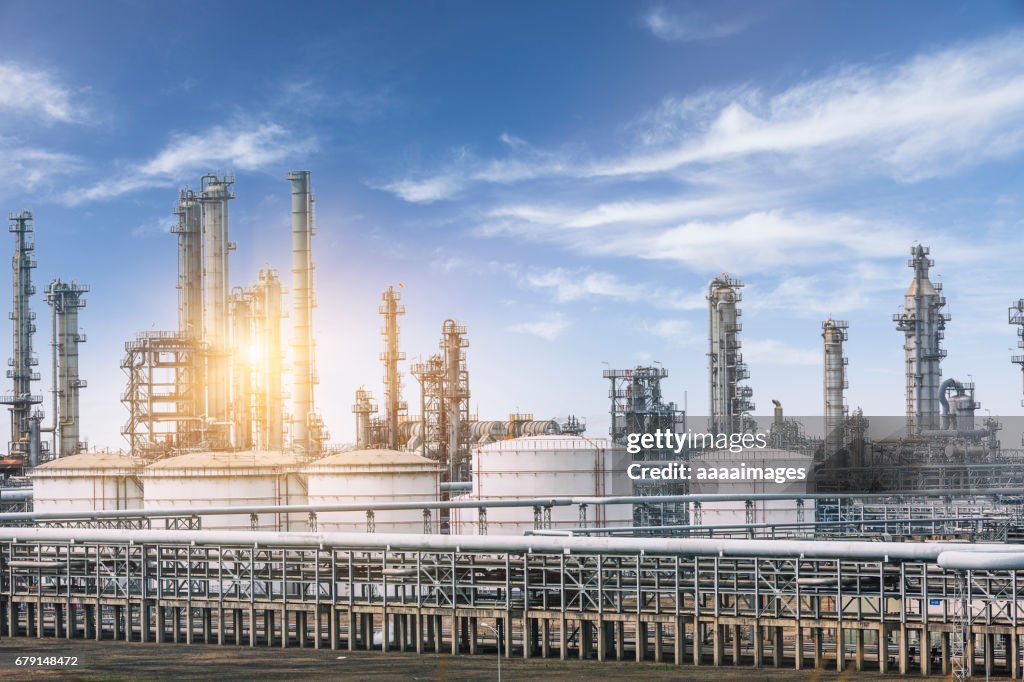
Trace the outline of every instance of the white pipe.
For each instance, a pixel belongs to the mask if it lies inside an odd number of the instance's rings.
[[[29,542],[58,542],[126,544],[199,544],[274,547],[312,547],[398,551],[543,553],[548,554],[640,554],[677,556],[784,557],[815,559],[856,559],[887,562],[906,561],[936,562],[943,553],[950,552],[953,559],[972,553],[981,554],[977,561],[988,558],[994,563],[1002,562],[1014,566],[1023,565],[1021,546],[1007,544],[965,545],[961,543],[896,543],[892,542],[787,540],[623,538],[567,536],[547,537],[398,534],[242,531],[15,528],[0,528],[0,541]],[[1014,559],[1004,558],[1003,554],[1013,555]]]
[[[309,171],[291,171],[287,177],[291,184],[292,285],[292,391],[291,442],[294,449],[306,452],[311,451],[310,434],[310,417],[314,408],[313,386],[314,381],[311,319],[313,303],[313,280],[311,250],[312,220],[312,202]]]

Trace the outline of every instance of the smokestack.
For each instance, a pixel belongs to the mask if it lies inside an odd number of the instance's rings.
[[[228,201],[235,198],[229,187],[235,182],[232,176],[203,175],[200,199],[202,211],[202,230],[204,239],[203,322],[203,338],[206,343],[206,417],[212,428],[206,432],[217,448],[227,447],[230,443],[231,420],[230,409],[230,332],[228,310],[230,290],[229,281],[228,254],[235,247],[229,241]]]
[[[848,386],[845,371],[847,360],[844,355],[843,346],[848,337],[848,322],[829,319],[822,323],[822,335],[824,347],[824,379],[825,457],[833,457],[844,444],[843,429],[847,413],[844,392]]]
[[[314,387],[316,380],[313,361],[314,347],[312,332],[313,284],[313,265],[311,255],[311,239],[313,232],[312,198],[309,171],[291,171],[286,178],[291,182],[292,288],[292,373],[293,379],[292,392],[291,439],[292,448],[309,454],[315,449],[311,437],[311,423],[314,419]]]

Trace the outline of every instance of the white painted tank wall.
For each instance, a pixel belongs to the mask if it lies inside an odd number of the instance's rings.
[[[759,467],[806,468],[808,480],[813,472],[813,457],[802,453],[784,450],[751,448],[737,453],[726,451],[710,451],[692,459],[689,466],[694,470],[698,467],[720,467],[733,468],[745,463],[748,468]],[[710,481],[690,480],[690,489],[693,494],[798,493],[807,493],[807,485],[805,481],[780,484],[770,481],[743,480],[731,481]],[[754,500],[752,504],[753,523],[797,523],[799,519],[799,509],[796,500]],[[744,500],[701,503],[702,525],[734,525],[747,523],[747,508]],[[810,523],[814,520],[815,505],[813,500],[804,500],[803,505],[803,520]]]
[[[142,469],[138,461],[126,456],[108,453],[83,453],[50,461],[34,469],[29,475],[33,481],[33,509],[40,512],[67,512],[130,509],[141,509],[143,505],[142,487],[138,476]]]
[[[382,449],[368,449],[341,453],[318,460],[304,470],[307,479],[309,504],[362,504],[396,502],[432,502],[438,500],[440,470],[436,462],[413,453]],[[377,510],[374,514],[374,533],[422,533],[424,528],[423,509],[404,510]],[[368,529],[365,511],[351,512],[318,512],[317,525],[319,531],[364,532]],[[436,510],[431,510],[431,532],[438,533],[438,515]]]
[[[301,461],[291,453],[267,451],[244,451],[240,452],[197,452],[157,461],[147,467],[143,473],[144,491],[144,508],[149,509],[186,508],[191,507],[305,504],[307,499],[304,481],[298,471]],[[303,531],[308,528],[307,514],[258,514],[258,530],[288,530]],[[202,525],[203,530],[249,530],[251,526],[250,516],[242,515],[203,516]]]
[[[609,440],[566,435],[542,435],[499,441],[472,450],[472,493],[457,499],[500,500],[546,497],[632,495],[632,484],[626,472],[631,460],[623,447],[613,444]],[[534,512],[531,507],[521,508],[492,508],[487,511],[487,535],[519,535],[534,528]],[[632,505],[609,505],[588,508],[588,526],[632,526]],[[478,512],[473,508],[452,511],[453,533],[479,534]],[[572,528],[581,525],[577,506],[551,508],[551,528]]]

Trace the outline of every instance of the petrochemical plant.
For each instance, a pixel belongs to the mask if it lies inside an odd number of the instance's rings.
[[[892,322],[904,341],[906,413],[896,425],[847,407],[849,323],[829,318],[822,322],[822,404],[820,424],[788,418],[777,400],[770,418],[756,417],[751,377],[742,355],[742,282],[723,272],[707,286],[709,415],[695,418],[662,393],[668,371],[659,365],[607,370],[610,428],[608,438],[590,437],[579,419],[536,418],[528,413],[483,417],[470,410],[469,331],[454,318],[440,320],[437,350],[407,367],[401,341],[402,285],[386,287],[380,298],[383,394],[380,410],[365,385],[354,393],[355,446],[332,446],[316,400],[315,206],[309,170],[288,173],[291,196],[291,267],[287,289],[277,270],[264,268],[249,286],[232,286],[229,205],[235,198],[233,176],[209,174],[179,193],[176,209],[178,328],[138,333],[123,346],[126,453],[99,452],[82,442],[79,316],[89,287],[57,278],[44,291],[51,313],[52,408],[44,415],[35,342],[33,215],[13,213],[13,353],[9,363],[11,436],[0,485],[0,632],[8,636],[261,646],[648,661],[684,665],[741,665],[928,674],[1024,676],[1024,453],[1001,447],[999,420],[979,417],[974,383],[942,376],[944,328],[950,320],[927,246],[910,249],[911,283]],[[698,466],[801,468],[812,475],[782,487],[764,482],[629,479],[626,468],[653,469],[679,460]],[[704,430],[713,435],[764,434],[768,448],[655,447],[629,454],[631,436]],[[1023,298],[1008,309],[1024,349]],[[404,401],[405,376],[412,376],[419,401]]]

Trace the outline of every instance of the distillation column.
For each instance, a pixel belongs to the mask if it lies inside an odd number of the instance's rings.
[[[847,414],[844,392],[848,385],[846,377],[847,358],[844,356],[843,345],[848,338],[848,322],[829,319],[822,323],[824,348],[824,400],[825,458],[832,457],[844,446],[844,427]]]
[[[194,344],[195,350],[188,354],[184,366],[177,368],[177,391],[180,401],[175,408],[182,418],[176,425],[175,437],[179,446],[183,447],[191,444],[197,440],[201,431],[198,427],[199,421],[205,412],[205,358],[202,349],[204,321],[203,280],[203,251],[202,207],[198,195],[191,189],[181,189],[174,213],[178,219],[171,232],[177,235],[178,257],[178,333],[184,343]]]
[[[947,353],[941,347],[946,322],[950,319],[949,315],[941,312],[947,300],[941,295],[941,283],[932,283],[929,278],[929,270],[935,262],[928,258],[929,248],[918,244],[912,248],[908,266],[914,270],[914,277],[906,293],[903,311],[892,316],[897,328],[905,334],[906,392],[906,411],[909,435],[940,428],[940,407],[941,361]]]
[[[202,214],[202,230],[204,239],[203,332],[206,345],[206,418],[208,425],[207,437],[218,449],[230,445],[230,428],[231,424],[230,405],[231,384],[230,375],[230,331],[228,313],[229,283],[228,255],[233,246],[229,241],[228,201],[235,196],[230,190],[234,177],[211,175],[203,175],[200,199]]]
[[[82,446],[80,439],[80,390],[88,384],[79,377],[79,344],[85,342],[85,336],[79,333],[78,312],[86,303],[83,295],[89,291],[88,286],[73,282],[67,283],[56,278],[46,289],[46,300],[52,306],[53,342],[52,346],[54,374],[53,378],[55,451],[58,458],[77,454]]]
[[[710,395],[709,402],[710,418],[709,429],[711,433],[728,435],[741,432],[744,427],[744,415],[754,409],[751,388],[740,384],[750,376],[740,353],[741,344],[739,337],[741,311],[736,304],[742,299],[739,290],[744,285],[740,282],[724,275],[711,281],[707,298],[709,305],[709,377]]]
[[[399,420],[400,414],[406,412],[407,406],[401,399],[401,377],[398,370],[398,362],[405,359],[405,354],[399,351],[399,335],[398,316],[405,315],[405,307],[398,303],[402,296],[390,286],[382,293],[382,303],[378,311],[384,318],[384,326],[382,330],[385,348],[380,357],[384,365],[385,407],[385,443],[388,448],[396,450],[400,447]]]
[[[31,270],[37,266],[33,257],[34,245],[30,237],[34,230],[32,213],[26,211],[10,215],[9,231],[16,236],[16,247],[12,262],[13,286],[13,309],[10,316],[13,322],[13,353],[6,376],[13,380],[12,392],[0,398],[0,404],[10,405],[11,423],[9,450],[12,455],[24,457],[27,463],[33,466],[38,464],[41,450],[40,427],[42,412],[38,410],[33,411],[32,406],[42,403],[42,397],[31,393],[32,382],[40,380],[39,374],[34,368],[39,363],[32,350],[32,338],[35,331],[35,316],[30,307],[30,297],[36,292],[31,280]]]
[[[368,449],[371,445],[371,417],[377,410],[376,406],[373,401],[371,392],[362,387],[356,391],[355,398],[355,402],[352,407],[352,411],[356,416],[356,449]]]
[[[292,389],[291,440],[292,448],[302,452],[311,453],[319,446],[314,441],[312,423],[316,421],[314,413],[314,388],[316,381],[314,362],[314,344],[312,330],[312,310],[315,304],[313,292],[313,266],[311,254],[311,238],[314,233],[313,222],[313,198],[311,192],[309,171],[291,171],[287,177],[291,185],[292,285]]]
[[[443,355],[445,371],[445,394],[444,399],[445,419],[447,430],[447,449],[446,457],[449,468],[449,481],[459,481],[463,465],[468,456],[462,446],[467,440],[464,432],[468,432],[469,402],[470,394],[469,390],[468,371],[465,365],[465,349],[470,343],[465,337],[467,329],[453,320],[447,320],[443,323],[441,347]]]
[[[232,331],[232,351],[231,355],[233,388],[232,393],[232,419],[233,431],[231,440],[233,447],[247,450],[253,447],[253,406],[255,365],[258,358],[254,352],[253,325],[253,296],[251,291],[239,288],[232,295],[230,301],[230,316]]]
[[[281,339],[282,291],[280,280],[275,270],[265,268],[260,270],[258,280],[253,291],[253,312],[255,319],[255,349],[259,364],[257,375],[258,446],[268,450],[282,450],[284,441],[283,430],[282,351]]]
[[[1020,299],[1009,308],[1008,315],[1008,323],[1017,326],[1018,344],[1019,348],[1024,349],[1024,299]],[[1010,357],[1012,363],[1020,365],[1024,372],[1024,355],[1014,355]],[[1021,404],[1024,405],[1024,400]]]

